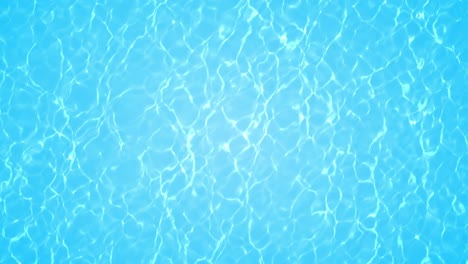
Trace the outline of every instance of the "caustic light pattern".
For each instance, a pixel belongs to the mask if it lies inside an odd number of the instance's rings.
[[[468,1],[371,1],[357,0],[335,1],[318,0],[162,1],[13,1],[0,2],[0,263],[465,263],[468,259],[468,35]]]

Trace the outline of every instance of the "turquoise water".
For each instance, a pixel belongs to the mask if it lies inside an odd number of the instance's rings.
[[[0,263],[467,263],[468,257],[468,2],[464,1],[355,1],[100,1],[1,1],[0,5]]]

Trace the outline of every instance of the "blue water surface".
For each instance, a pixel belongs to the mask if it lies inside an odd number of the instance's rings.
[[[194,0],[83,1],[0,1],[0,263],[468,263],[468,2],[463,0],[385,1],[355,0],[236,1]]]

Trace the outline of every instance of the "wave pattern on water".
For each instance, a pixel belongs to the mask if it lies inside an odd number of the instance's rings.
[[[384,1],[383,5],[369,1],[224,1],[63,1],[59,4],[36,1],[8,1],[0,4],[0,249],[0,263],[66,262],[115,263],[132,261],[148,263],[333,263],[337,262],[376,263],[462,263],[468,260],[468,192],[468,94],[465,87],[468,82],[468,38],[463,32],[468,28],[468,3],[461,1]]]

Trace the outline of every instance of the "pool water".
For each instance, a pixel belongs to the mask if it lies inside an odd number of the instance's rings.
[[[370,1],[282,0],[200,1],[25,1],[0,2],[0,263],[468,263],[468,1]]]

